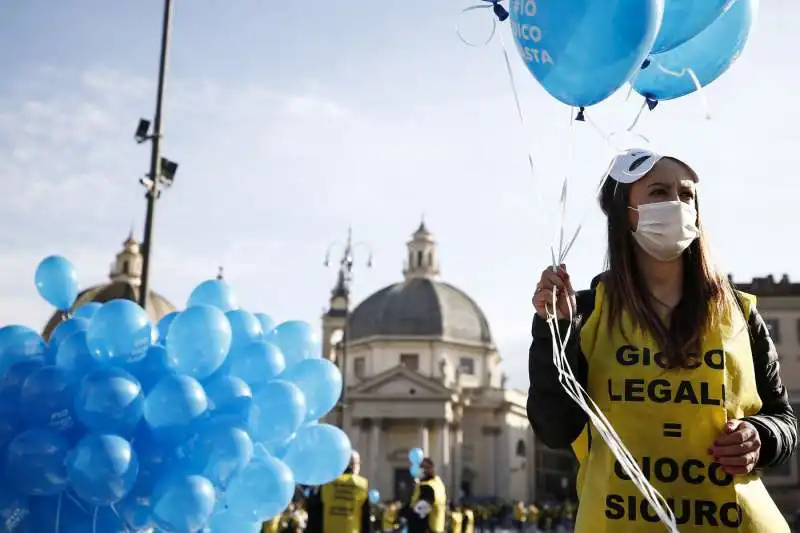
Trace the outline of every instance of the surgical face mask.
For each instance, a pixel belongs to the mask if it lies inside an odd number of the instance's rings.
[[[666,262],[678,258],[701,233],[696,224],[697,214],[694,206],[681,201],[669,201],[639,205],[638,209],[631,208],[639,213],[637,229],[633,233],[633,237],[642,249],[656,260]]]

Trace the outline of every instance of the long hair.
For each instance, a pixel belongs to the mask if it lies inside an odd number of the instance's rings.
[[[699,357],[703,336],[710,328],[719,327],[721,319],[729,308],[734,297],[731,285],[711,264],[705,236],[702,230],[699,206],[696,199],[695,204],[698,214],[697,226],[701,230],[699,238],[695,239],[682,256],[684,269],[682,298],[673,310],[668,321],[662,321],[655,309],[653,302],[637,261],[636,244],[632,236],[629,219],[629,203],[630,185],[617,182],[609,177],[600,191],[599,203],[607,218],[608,248],[606,263],[607,271],[603,277],[609,308],[609,331],[616,327],[622,329],[622,313],[627,313],[636,329],[650,333],[661,350],[661,355],[669,368],[687,367]],[[693,176],[693,170],[680,161],[675,160],[690,171]]]

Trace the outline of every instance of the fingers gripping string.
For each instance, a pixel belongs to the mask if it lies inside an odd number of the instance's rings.
[[[624,472],[642,494],[670,533],[679,533],[676,518],[663,496],[651,485],[642,472],[636,460],[625,446],[611,424],[597,405],[575,377],[566,357],[565,348],[571,335],[574,311],[570,299],[566,298],[569,320],[566,332],[562,338],[556,314],[558,297],[557,293],[554,289],[551,306],[547,311],[547,321],[553,341],[553,360],[559,374],[559,380],[567,395],[580,406],[616,458]]]

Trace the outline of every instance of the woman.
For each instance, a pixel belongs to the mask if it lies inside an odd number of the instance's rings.
[[[603,441],[593,430],[581,408],[564,392],[553,359],[553,341],[547,319],[555,313],[562,336],[572,327],[563,350],[574,374],[612,424],[646,476],[673,509],[680,532],[735,531],[742,533],[778,533],[790,530],[760,480],[757,469],[786,463],[797,445],[796,419],[781,381],[777,354],[764,322],[756,310],[752,296],[734,291],[727,279],[711,267],[697,207],[696,188],[698,178],[688,164],[636,148],[616,157],[599,199],[608,224],[608,271],[594,279],[591,290],[574,293],[566,267],[544,270],[532,301],[536,311],[529,360],[530,384],[528,414],[535,432],[546,445],[556,448],[571,446],[579,459],[577,533],[664,532],[663,526]]]

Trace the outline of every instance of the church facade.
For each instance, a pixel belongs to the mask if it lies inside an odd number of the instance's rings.
[[[505,500],[531,501],[535,498],[534,459],[534,437],[526,416],[526,393],[506,387],[507,378],[500,370],[501,358],[493,341],[488,321],[479,306],[465,293],[440,279],[436,242],[423,222],[410,239],[403,280],[377,291],[350,311],[348,283],[341,271],[327,311],[322,317],[323,353],[341,367],[345,381],[344,404],[331,415],[332,420],[345,430],[362,457],[362,471],[385,498],[404,499],[414,487],[409,471],[408,450],[418,446],[436,462],[438,472],[448,487],[449,499],[495,497]]]

